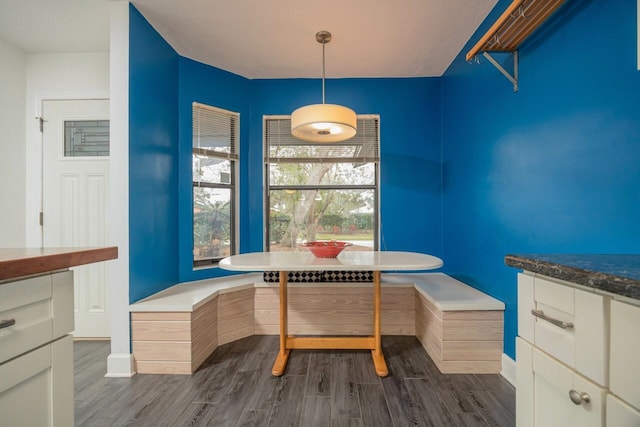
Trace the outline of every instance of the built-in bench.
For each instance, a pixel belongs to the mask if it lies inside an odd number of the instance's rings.
[[[415,335],[442,373],[500,373],[502,363],[504,320],[504,303],[462,282],[442,273],[423,273],[419,274],[382,274],[382,283],[414,283],[416,291],[415,312]]]
[[[178,284],[130,305],[131,318],[132,346],[137,373],[192,374],[219,345],[234,341],[254,334],[254,283],[263,277],[259,274],[244,274],[235,276]]]
[[[165,373],[192,374],[219,345],[255,334],[277,335],[279,331],[279,300],[278,283],[265,282],[261,274],[244,274],[235,276],[178,284],[131,305],[133,353],[138,373]],[[381,331],[383,335],[415,335],[443,373],[498,373],[501,368],[504,303],[442,273],[382,274]],[[373,298],[370,283],[315,282],[311,283],[290,283],[288,293],[289,333],[315,335],[372,335]]]

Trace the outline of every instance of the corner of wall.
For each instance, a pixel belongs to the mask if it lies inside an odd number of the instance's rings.
[[[107,372],[104,376],[110,378],[132,377],[137,372],[135,372],[133,355],[129,353],[117,354],[112,353],[108,356],[107,363]]]
[[[128,219],[129,205],[128,183],[129,109],[129,1],[112,1],[110,7],[111,16],[110,29],[110,131],[112,143],[111,147],[111,169],[119,172],[110,174],[110,222],[110,244],[118,246],[118,259],[109,262],[107,266],[107,285],[109,289],[111,309],[111,354],[108,359],[108,376],[131,376],[133,372],[133,364],[130,353],[129,296],[129,223]]]

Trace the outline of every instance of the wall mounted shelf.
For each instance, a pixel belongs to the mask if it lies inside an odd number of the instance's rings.
[[[513,83],[515,93],[518,89],[518,61],[517,48],[532,33],[555,11],[567,0],[514,0],[511,4],[471,50],[466,55],[467,62],[473,60],[480,52],[503,74]],[[504,68],[491,56],[489,52],[507,52],[513,54],[514,64],[514,70],[511,74]]]

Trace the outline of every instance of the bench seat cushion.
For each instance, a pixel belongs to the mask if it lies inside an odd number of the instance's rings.
[[[415,284],[417,290],[428,299],[442,311],[481,310],[505,310],[504,303],[458,280],[443,273],[426,273],[404,274],[382,274],[382,283],[411,283]]]

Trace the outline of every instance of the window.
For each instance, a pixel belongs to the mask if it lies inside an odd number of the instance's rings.
[[[78,121],[64,121],[64,157],[88,157],[109,156],[109,120],[80,120]]]
[[[238,161],[237,147],[239,136],[239,115],[240,114],[193,102],[192,117],[193,122],[192,165],[193,193],[193,257],[194,267],[212,264],[225,257],[236,253],[236,218],[237,214],[236,199],[236,172]]]
[[[378,250],[379,116],[361,115],[357,119],[358,132],[351,140],[334,143],[310,143],[291,136],[289,116],[265,117],[265,207],[265,249],[271,251],[297,251],[301,242],[319,240],[339,240],[354,243],[350,250]]]

